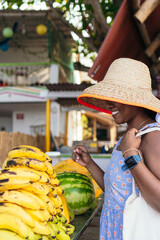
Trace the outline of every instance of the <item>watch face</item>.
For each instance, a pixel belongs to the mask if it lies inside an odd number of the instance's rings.
[[[125,163],[129,169],[135,166],[136,164],[137,166],[137,162],[136,159],[132,156],[130,156],[126,161],[125,159]]]

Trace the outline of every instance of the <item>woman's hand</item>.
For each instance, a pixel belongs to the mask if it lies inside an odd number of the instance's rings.
[[[77,145],[74,149],[73,153],[72,154],[72,159],[76,162],[80,164],[82,166],[87,167],[91,161],[93,161],[90,155],[85,147],[81,145]]]
[[[120,144],[120,147],[123,154],[126,150],[131,149],[136,149],[138,150],[140,146],[141,142],[141,137],[136,137],[136,135],[138,132],[138,130],[134,128],[133,128],[129,130],[124,134],[124,135]],[[131,155],[136,153],[137,154],[136,150],[131,150],[133,151],[128,152],[128,154],[126,152],[125,157],[125,158],[128,157],[127,155]]]

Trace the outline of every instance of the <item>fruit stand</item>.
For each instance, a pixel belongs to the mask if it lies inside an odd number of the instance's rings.
[[[25,239],[32,240],[48,240],[52,239],[63,240],[75,240],[79,238],[100,209],[101,209],[103,201],[103,191],[94,180],[86,168],[81,166],[70,158],[59,162],[53,166],[51,158],[41,150],[33,146],[21,145],[13,148],[9,151],[0,171],[0,239],[5,240],[9,239],[16,240],[21,240]]]

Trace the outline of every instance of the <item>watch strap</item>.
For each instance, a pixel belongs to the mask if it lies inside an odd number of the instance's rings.
[[[139,154],[137,155],[133,155],[129,156],[126,160],[125,158],[125,163],[126,164],[122,165],[121,169],[124,171],[129,170],[127,169],[131,169],[139,163],[140,160],[141,162],[141,158]],[[128,167],[127,163],[127,159],[128,161],[132,156],[136,162],[136,164],[132,165],[134,166]]]

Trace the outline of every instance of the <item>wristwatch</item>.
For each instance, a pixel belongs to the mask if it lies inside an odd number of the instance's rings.
[[[140,155],[139,154],[137,155],[133,155],[129,156],[127,159],[126,158],[124,162],[126,163],[120,168],[124,171],[125,171],[129,169],[131,169],[136,166],[141,159]]]

